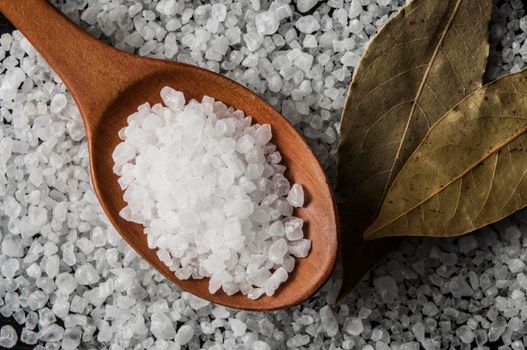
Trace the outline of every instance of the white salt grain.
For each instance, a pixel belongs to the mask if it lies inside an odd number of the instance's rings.
[[[312,15],[308,15],[300,18],[296,21],[295,26],[297,29],[303,33],[309,34],[314,32],[320,29],[320,25],[316,18]]]
[[[181,345],[185,345],[190,342],[190,341],[194,335],[194,331],[192,327],[188,325],[184,325],[179,328],[175,337],[175,340],[176,344]]]
[[[287,241],[283,239],[279,239],[276,241],[270,246],[269,251],[269,260],[276,264],[281,264],[283,263],[283,259],[288,250]]]
[[[279,18],[277,14],[273,11],[265,11],[267,12],[262,12],[255,16],[255,23],[257,32],[261,34],[267,35],[271,35],[277,32],[279,27]]]
[[[290,204],[294,207],[302,207],[304,204],[304,194],[302,186],[298,185],[299,184],[294,184],[291,188],[288,194],[287,199]]]
[[[297,3],[297,7],[299,12],[303,13],[308,11],[312,9],[319,1],[320,0],[299,0]]]
[[[61,94],[56,94],[53,98],[50,105],[50,112],[53,113],[59,113],[66,107],[67,103],[67,99],[65,95]]]
[[[246,333],[247,325],[243,322],[235,318],[230,318],[228,321],[232,331],[233,331],[234,335],[234,336],[239,337]]]
[[[15,346],[18,340],[18,337],[14,328],[10,325],[4,325],[0,330],[0,347],[11,348]]]
[[[88,263],[80,266],[75,270],[75,278],[79,285],[88,285],[93,284],[99,281],[100,277],[98,273],[93,266],[93,265]]]
[[[398,287],[396,281],[390,276],[385,276],[383,277],[379,277],[374,280],[374,285],[381,297],[384,301],[388,302],[392,301],[397,297],[398,293]]]
[[[174,339],[176,336],[176,332],[172,323],[169,317],[165,314],[161,312],[155,312],[151,317],[151,324],[150,329],[156,338],[168,340],[166,339]],[[180,329],[184,327],[189,327],[187,326],[182,326]]]

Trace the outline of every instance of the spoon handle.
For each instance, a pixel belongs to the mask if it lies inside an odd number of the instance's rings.
[[[125,77],[130,70],[135,70],[140,68],[137,60],[131,59],[131,55],[117,50],[92,37],[71,21],[45,0],[0,0],[0,10],[26,37],[61,78],[75,98],[88,130],[97,120],[90,120],[90,116],[99,116],[126,86]]]

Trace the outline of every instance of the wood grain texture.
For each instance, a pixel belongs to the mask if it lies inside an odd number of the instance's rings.
[[[364,275],[370,269],[398,244],[397,238],[367,241],[361,236],[377,215],[388,190],[398,172],[434,123],[461,99],[482,85],[488,53],[488,28],[492,6],[492,0],[413,0],[386,24],[370,44],[355,72],[341,120],[341,135],[338,159],[338,191],[343,194],[344,202],[338,207],[343,221],[342,249],[344,276],[341,298],[351,291]]]
[[[271,310],[289,307],[305,300],[317,291],[330,275],[335,262],[338,244],[338,220],[332,192],[322,168],[307,144],[290,123],[268,104],[249,90],[226,78],[199,67],[173,62],[136,57],[114,49],[93,38],[72,23],[44,0],[4,1],[0,2],[0,9],[6,16],[31,42],[63,80],[74,97],[83,118],[88,141],[92,181],[95,191],[104,210],[112,223],[127,242],[147,261],[170,280],[189,292],[215,303],[246,310]],[[213,295],[208,292],[208,279],[179,281],[158,258],[154,250],[148,249],[142,226],[124,220],[118,214],[125,204],[122,198],[123,194],[112,171],[112,151],[119,141],[117,132],[126,125],[126,119],[138,106],[146,101],[153,103],[161,102],[159,95],[161,88],[167,85],[184,92],[186,98],[201,99],[205,94],[252,115],[256,123],[266,123],[272,125],[273,141],[283,155],[283,163],[288,169],[287,175],[290,181],[302,184],[306,194],[306,206],[297,210],[295,214],[305,220],[305,234],[312,242],[312,250],[307,258],[297,260],[297,265],[290,278],[273,297],[263,297],[258,300],[251,300],[240,294],[229,296],[219,292]]]

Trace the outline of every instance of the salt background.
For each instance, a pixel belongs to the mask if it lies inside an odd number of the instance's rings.
[[[82,341],[86,349],[160,349],[197,348],[258,350],[291,348],[332,349],[400,349],[481,348],[523,349],[527,339],[526,269],[527,221],[526,211],[474,234],[458,239],[408,239],[368,275],[344,302],[332,311],[327,304],[333,302],[339,281],[333,278],[314,298],[290,310],[268,313],[241,312],[218,307],[180,291],[138,258],[108,224],[89,185],[86,144],[80,115],[63,85],[19,33],[0,38],[0,114],[5,122],[0,128],[0,194],[1,198],[0,315],[13,318],[26,326],[21,336],[26,342],[46,344],[46,349],[73,349]],[[351,74],[368,41],[391,14],[402,6],[403,0],[301,1],[295,6],[279,6],[280,21],[268,12],[269,3],[255,0],[215,6],[209,11],[195,2],[109,0],[70,0],[53,2],[90,32],[115,46],[140,54],[175,59],[205,66],[229,76],[253,89],[282,111],[307,138],[330,175],[334,179],[337,123]],[[527,60],[527,24],[521,0],[497,1],[491,33],[492,50],[488,78],[523,69]],[[13,329],[5,327],[0,330],[0,345],[14,345]],[[267,34],[277,32],[286,37],[275,36],[274,45]],[[257,27],[265,36],[255,34]]]

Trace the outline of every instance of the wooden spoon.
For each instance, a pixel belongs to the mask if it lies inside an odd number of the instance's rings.
[[[307,144],[291,124],[267,103],[249,90],[226,78],[205,69],[181,63],[137,57],[112,48],[95,39],[78,27],[44,0],[0,0],[0,10],[26,37],[42,55],[62,79],[75,99],[83,119],[88,141],[92,182],[100,203],[109,219],[125,240],[147,261],[167,278],[189,292],[207,300],[230,307],[249,310],[271,310],[289,307],[307,299],[328,279],[335,262],[338,243],[338,221],[333,195],[323,170]],[[208,291],[208,279],[198,280],[179,280],[158,258],[155,251],[148,248],[142,226],[123,220],[118,213],[125,205],[122,198],[123,194],[112,171],[112,152],[119,142],[118,131],[125,126],[127,117],[146,101],[152,104],[161,102],[159,94],[163,86],[170,86],[185,93],[187,100],[192,98],[200,100],[204,95],[208,95],[252,116],[257,123],[272,125],[273,141],[283,155],[283,163],[288,169],[287,175],[290,180],[303,185],[306,195],[306,206],[296,211],[297,215],[306,221],[304,232],[312,242],[312,250],[307,258],[297,260],[297,266],[287,282],[280,288],[274,296],[251,300],[239,293],[231,297],[221,292],[212,295]]]

